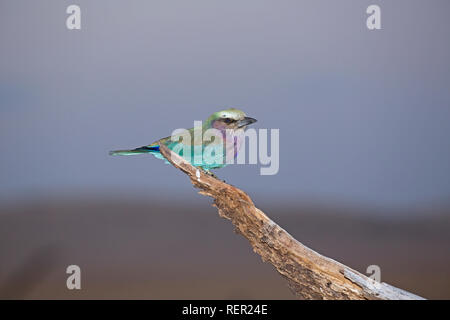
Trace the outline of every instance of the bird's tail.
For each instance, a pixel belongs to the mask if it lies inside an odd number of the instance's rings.
[[[109,154],[112,155],[122,155],[126,156],[131,155],[145,154],[150,153],[159,153],[159,146],[157,145],[155,146],[146,146],[134,149],[128,150],[120,150],[110,151]]]

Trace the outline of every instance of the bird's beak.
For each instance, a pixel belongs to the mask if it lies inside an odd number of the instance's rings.
[[[245,117],[244,119],[238,121],[238,128],[240,128],[251,124],[256,122],[257,120],[253,118],[249,117]]]

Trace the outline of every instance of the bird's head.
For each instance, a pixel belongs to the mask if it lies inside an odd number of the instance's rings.
[[[245,130],[246,126],[247,126],[257,121],[256,119],[247,116],[243,111],[234,108],[230,108],[220,111],[216,112],[209,117],[205,123],[206,127],[213,128],[220,130],[232,129],[231,130],[241,129],[241,128]]]

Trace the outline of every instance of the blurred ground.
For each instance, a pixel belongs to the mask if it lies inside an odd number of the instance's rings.
[[[201,197],[197,204],[189,203],[185,205],[147,199],[95,198],[82,197],[70,199],[51,199],[28,202],[20,205],[5,205],[0,208],[0,298],[46,299],[51,298],[71,299],[75,298],[166,299],[293,299],[285,281],[270,265],[261,261],[243,237],[232,232],[232,224],[218,216],[216,209],[209,206],[210,200]],[[370,264],[381,266],[381,280],[427,298],[450,299],[450,222],[448,211],[435,209],[420,215],[406,214],[395,214],[395,220],[385,212],[379,215],[355,209],[291,205],[284,207],[261,206],[262,210],[300,241],[317,251],[352,267],[363,273]],[[66,288],[66,267],[72,264],[80,265],[82,273],[82,289],[70,291]]]

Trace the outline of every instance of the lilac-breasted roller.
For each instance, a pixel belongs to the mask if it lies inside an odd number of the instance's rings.
[[[183,131],[175,132],[171,136],[163,138],[151,144],[136,149],[111,151],[110,155],[126,155],[151,154],[160,159],[165,159],[159,151],[159,144],[164,143],[171,150],[181,156],[195,166],[203,169],[207,171],[223,167],[227,165],[230,159],[235,159],[244,139],[244,131],[248,125],[256,122],[256,119],[249,117],[242,111],[234,108],[231,108],[213,113],[210,117],[199,126],[189,129]]]

